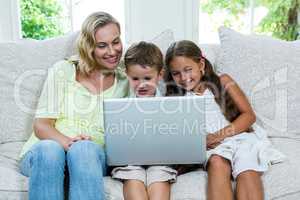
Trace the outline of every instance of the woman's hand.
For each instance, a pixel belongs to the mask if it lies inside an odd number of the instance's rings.
[[[63,147],[65,151],[68,151],[71,145],[74,143],[73,138],[67,137],[66,137],[61,141],[60,142],[60,143]]]
[[[213,134],[209,133],[206,137],[206,138],[207,149],[210,150],[208,149],[213,149],[219,145],[224,138],[219,134]]]
[[[91,140],[92,139],[91,136],[83,134],[80,134],[72,138],[73,142],[74,142],[81,140]]]
[[[92,139],[91,136],[89,136],[84,134],[80,134],[76,136],[71,138],[70,137],[66,137],[61,143],[63,147],[67,152],[71,146],[76,142],[82,140],[90,140]]]
[[[34,131],[36,136],[40,139],[49,139],[54,140],[61,144],[65,150],[66,151],[69,149],[72,144],[78,141],[83,140],[90,140],[92,139],[91,136],[86,135],[84,134],[80,134],[74,137],[70,137],[66,136],[58,131],[55,127],[55,119],[41,118],[37,118],[34,122]]]

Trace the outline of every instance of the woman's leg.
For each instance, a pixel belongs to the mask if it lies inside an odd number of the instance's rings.
[[[147,189],[149,197],[150,200],[169,200],[170,198],[170,183],[166,181],[162,182],[155,182],[149,185]]]
[[[104,187],[103,176],[106,175],[106,162],[105,153],[102,147],[92,141],[86,140],[76,142],[71,146],[67,152],[67,164],[69,172],[69,179],[70,183],[69,194],[69,200],[104,200]]]
[[[261,173],[252,170],[248,170],[243,172],[238,175],[236,181],[237,181],[236,190],[236,194],[237,200],[262,200],[264,199],[263,186],[261,179]]]
[[[29,177],[29,200],[52,200],[54,199],[59,200],[64,200],[64,180],[65,158],[65,152],[62,146],[58,143],[52,140],[41,140],[30,149],[24,156],[20,164],[21,172],[24,175]]]
[[[212,155],[209,160],[208,163],[207,169],[208,175],[208,189],[207,194],[208,200],[232,200],[233,198],[233,193],[231,183],[231,167],[229,162],[225,159],[220,156],[216,155]]]
[[[145,185],[143,184],[145,183],[139,180],[125,180],[123,186],[123,191],[124,199],[127,200],[147,200],[148,198],[148,197]]]

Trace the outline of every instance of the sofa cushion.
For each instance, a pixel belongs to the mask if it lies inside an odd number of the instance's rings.
[[[25,142],[8,142],[10,143],[1,144],[0,147],[0,180],[0,191],[4,191],[17,195],[21,195],[28,190],[28,179],[24,176],[20,174],[19,169],[18,155],[24,143]],[[0,193],[1,195],[0,196],[2,197],[2,193]]]
[[[108,176],[104,178],[105,184],[104,183],[105,193],[105,199],[110,200],[123,200],[123,186],[122,182],[111,178],[111,177]]]
[[[19,165],[19,154],[25,142],[8,142],[0,145],[0,199],[15,200],[27,200],[28,184],[28,178],[20,174]],[[106,199],[113,200],[119,200],[123,198],[122,185],[121,181],[114,180],[110,177],[104,177],[105,185],[105,193]]]
[[[1,191],[0,189],[0,194],[1,200],[28,200],[28,196],[27,192],[17,192]]]
[[[300,191],[297,192],[293,193],[292,193],[281,195],[276,198],[273,199],[276,200],[274,199],[278,200],[299,200],[300,198]]]
[[[199,44],[199,46],[201,50],[204,57],[208,59],[213,66],[216,72],[218,72],[217,63],[217,59],[219,55],[220,49],[220,45],[216,44]]]
[[[287,199],[288,197],[291,199],[300,199],[300,172],[299,168],[300,164],[300,140],[291,139],[285,138],[271,138],[273,144],[276,148],[287,156],[286,160],[282,163],[276,164],[271,166],[269,171],[266,172],[263,176],[263,181],[265,189],[265,193],[268,199]],[[296,195],[299,198],[291,198]]]
[[[19,199],[25,200],[21,197],[27,196],[28,186],[28,178],[20,174],[19,170],[18,157],[20,151],[24,143],[25,142],[8,142],[10,143],[1,144],[0,147],[0,178],[0,196],[6,194],[10,194],[15,196],[17,198],[10,198],[13,199]],[[176,183],[172,185],[171,192],[171,200],[192,199],[206,199],[205,190],[206,192],[206,173],[201,170],[192,172],[179,176]],[[123,200],[123,186],[121,182],[113,179],[110,177],[104,177],[105,185],[105,193],[106,199],[113,200]]]
[[[222,27],[219,31],[221,46],[221,51],[217,62],[219,70],[223,73],[228,73],[236,80],[248,97],[258,117],[266,127],[271,130],[270,133],[274,136],[294,136],[299,138],[300,122],[300,58],[300,41],[290,42],[274,39],[270,37],[253,35],[249,36],[243,35],[228,28]]]
[[[181,175],[178,177],[176,183],[172,184],[171,189],[171,200],[181,200],[185,199],[196,200],[205,200],[206,198],[206,184],[207,180],[206,176],[206,172],[205,172],[201,170],[197,170],[192,172]],[[122,200],[123,198],[123,186],[121,182],[115,180],[110,177],[105,177],[105,193],[106,199],[113,200]]]
[[[0,147],[0,189],[0,197],[6,196],[10,197],[7,199],[22,200],[27,199],[28,183],[28,178],[20,174],[19,169],[18,156],[24,142],[8,142],[10,143],[1,144]],[[206,174],[203,170],[193,172],[189,173],[179,176],[177,182],[172,185],[171,194],[171,200],[192,199],[206,199],[205,191],[206,189]],[[104,177],[105,185],[105,195],[106,199],[111,200],[123,200],[123,184],[119,181],[115,180],[110,177]]]
[[[22,141],[27,139],[32,130],[32,120],[40,91],[47,73],[47,69],[53,65],[57,61],[74,54],[74,46],[77,33],[75,33],[70,35],[48,40],[41,41],[31,40],[23,40],[15,42],[0,43],[0,95],[0,107],[0,142],[13,141]]]
[[[190,200],[206,200],[207,175],[206,172],[200,169],[198,170],[181,175],[178,177],[176,183],[173,184],[171,188],[171,200],[181,200],[185,199]]]
[[[272,141],[275,147],[286,155],[287,155],[287,159],[285,162],[271,166],[269,171],[264,174],[263,177],[266,199],[280,199],[284,200],[289,199],[291,200],[300,199],[300,172],[298,169],[300,165],[300,141],[298,140],[282,138],[273,138]],[[18,161],[17,161],[19,153],[24,143],[22,142],[11,142],[13,143],[0,144],[0,197],[8,197],[3,199],[25,200],[27,195],[28,185],[28,179],[19,173]],[[206,189],[207,177],[206,172],[199,170],[179,176],[176,183],[171,186],[171,200],[192,199],[202,200],[206,199]],[[120,181],[114,180],[110,177],[105,177],[105,193],[106,199],[115,200],[123,200],[122,184]]]
[[[173,31],[169,29],[166,30],[162,32],[158,35],[149,41],[151,42],[158,46],[164,55],[165,55],[166,52],[169,46],[174,42],[175,42]]]

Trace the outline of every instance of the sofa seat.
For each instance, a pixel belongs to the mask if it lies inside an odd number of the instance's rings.
[[[0,199],[3,200],[26,200],[27,198],[28,184],[28,179],[24,176],[19,173],[18,160],[18,155],[24,143],[25,142],[7,142],[9,143],[0,144],[0,178],[1,176],[0,183]]]
[[[287,160],[283,163],[278,164],[271,166],[270,170],[263,175],[263,179],[265,190],[266,200],[276,199],[277,200],[291,200],[300,199],[300,172],[299,168],[300,164],[300,140],[285,138],[271,138],[272,141],[275,147],[276,147],[287,156]],[[24,143],[25,142],[12,142],[10,143],[5,143],[0,145],[0,188],[1,200],[27,200],[28,183],[28,179],[19,173],[18,162],[18,155]],[[179,176],[177,182],[171,186],[171,200],[206,200],[206,178],[207,176],[205,172],[201,170],[195,171]],[[105,192],[106,199],[113,200],[123,200],[122,183],[118,181],[114,180],[109,177],[105,177]]]
[[[300,139],[289,138],[288,137],[284,138],[271,138],[272,143],[276,148],[287,156],[285,161],[283,163],[272,165],[270,170],[266,172],[263,176],[263,181],[266,195],[266,199],[283,200],[289,200],[287,199],[295,200],[300,199],[300,169],[299,171],[300,163]]]

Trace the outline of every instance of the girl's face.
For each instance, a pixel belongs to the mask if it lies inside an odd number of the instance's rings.
[[[153,66],[154,67],[144,66],[144,67],[140,65],[136,64],[134,65],[128,66],[126,72],[129,79],[130,86],[134,91],[137,97],[146,97],[155,96],[156,89],[158,85],[159,80],[162,78],[162,71],[160,72]]]
[[[100,66],[100,67],[105,69],[112,70],[116,68],[119,63],[120,60],[122,55],[122,43],[120,37],[120,32],[117,25],[112,23],[111,23],[99,28],[98,29],[95,34],[96,43],[96,47],[94,51],[94,56],[97,62]]]
[[[196,88],[198,84],[199,84],[202,77],[202,71],[204,71],[205,64],[203,59],[198,63],[191,59],[187,57],[181,56],[175,56],[170,63],[170,69],[171,75],[177,86],[178,86],[188,91],[191,91]]]

